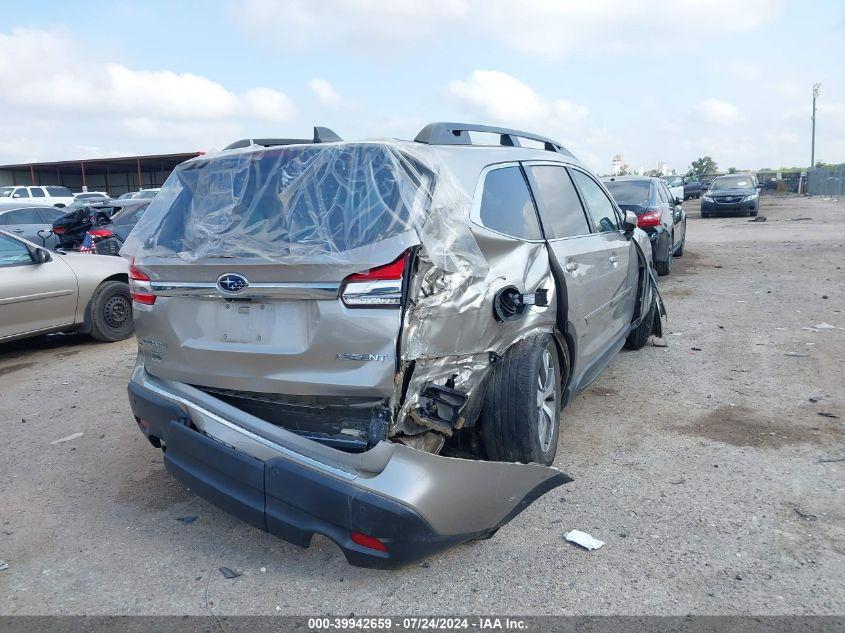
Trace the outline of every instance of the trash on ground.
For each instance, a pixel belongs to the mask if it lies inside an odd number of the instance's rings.
[[[754,218],[749,220],[749,222],[766,222],[767,218],[764,216],[757,216]]]
[[[224,566],[219,568],[220,573],[227,579],[233,579],[238,577],[242,575],[242,573],[233,570],[229,568]]]
[[[0,560],[0,571],[7,570],[9,567],[8,563],[7,563],[4,561]]]
[[[824,396],[813,396],[808,398],[809,402],[814,403],[816,403],[823,399]]]
[[[817,324],[814,327],[819,330],[838,329],[837,327],[831,324],[824,322]]]
[[[660,347],[664,348],[669,346],[664,338],[652,337],[651,342],[652,346],[656,347]]]
[[[840,416],[837,415],[833,413],[825,411],[818,411],[817,414],[818,415],[823,417],[835,419],[839,419]]]
[[[841,457],[839,458],[823,458],[818,460],[818,463],[833,463],[845,461],[845,457]]]
[[[786,218],[785,221],[803,221],[810,220],[813,218],[807,217],[801,217],[799,218]]]
[[[70,441],[77,439],[83,436],[83,432],[78,432],[68,436],[51,441],[50,444],[53,445]]]
[[[565,540],[575,543],[589,550],[597,549],[603,546],[604,542],[595,538],[590,534],[577,530],[572,530],[564,535]]]
[[[691,347],[690,349],[693,351],[702,351],[702,349],[698,347]]]
[[[794,508],[795,513],[799,515],[800,517],[805,519],[809,521],[817,521],[817,516],[813,514],[807,513],[803,511],[798,507]]]
[[[802,357],[800,358],[808,357],[808,355],[794,352],[787,352],[783,355],[791,357]]]
[[[198,519],[198,516],[194,515],[190,516],[177,517],[177,520],[186,524],[188,524],[192,523]]]

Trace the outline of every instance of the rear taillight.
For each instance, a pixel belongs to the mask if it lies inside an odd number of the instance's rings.
[[[130,263],[129,274],[130,296],[134,302],[145,305],[152,305],[156,302],[156,297],[151,290],[151,281],[149,276],[141,270],[134,266],[134,258]]]
[[[105,229],[93,229],[88,231],[89,234],[95,237],[101,237],[99,238],[107,237],[113,235],[112,231]]]
[[[61,234],[65,233],[65,228],[61,227],[53,227],[52,229],[53,233],[58,235]]]
[[[367,548],[383,552],[387,552],[388,550],[385,544],[378,538],[355,531],[350,532],[350,537],[353,542]]]
[[[390,263],[361,272],[350,275],[344,279],[340,295],[342,302],[349,307],[397,307],[401,305],[402,297],[402,281],[409,257],[410,252],[406,251]]]
[[[638,216],[637,227],[653,227],[661,225],[661,211],[658,209],[650,209]]]

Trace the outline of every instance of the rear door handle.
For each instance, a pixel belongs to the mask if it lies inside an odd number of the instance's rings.
[[[566,271],[571,272],[578,270],[579,264],[576,262],[571,261],[566,263],[565,267]]]

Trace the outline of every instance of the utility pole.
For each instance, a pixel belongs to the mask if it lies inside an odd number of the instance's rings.
[[[815,83],[813,86],[812,111],[812,128],[811,151],[811,162],[810,166],[812,169],[815,165],[815,139],[816,117],[816,104],[821,83]]]

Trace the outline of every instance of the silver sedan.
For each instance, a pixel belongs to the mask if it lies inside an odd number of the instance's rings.
[[[132,308],[128,283],[128,263],[123,258],[79,253],[59,253],[48,250],[8,232],[0,230],[0,342],[59,331],[82,331],[101,341],[116,341],[131,337],[133,330]]]

